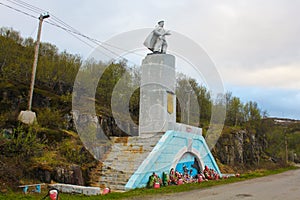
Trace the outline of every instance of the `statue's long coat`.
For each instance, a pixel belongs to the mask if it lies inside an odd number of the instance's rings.
[[[144,42],[143,44],[149,49],[153,51],[154,47],[155,44],[159,36],[160,35],[155,34],[154,31],[154,29],[147,37]]]
[[[157,26],[148,36],[144,42],[144,44],[146,47],[152,51],[153,51],[155,43],[157,42],[159,36],[162,36],[165,32],[165,30],[161,27]]]

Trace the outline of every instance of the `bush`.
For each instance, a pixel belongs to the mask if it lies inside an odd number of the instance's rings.
[[[78,141],[74,140],[64,140],[64,142],[62,142],[60,147],[59,148],[60,154],[65,156],[64,157],[69,161],[67,162],[75,163],[80,165],[94,161],[94,159],[90,153],[82,146],[81,141],[79,145]]]
[[[31,127],[26,128],[21,125],[14,129],[13,130],[12,138],[8,140],[4,143],[2,143],[4,152],[1,153],[5,153],[2,155],[11,156],[18,156],[24,159],[37,155],[42,153],[44,145],[41,143],[40,139],[37,138],[37,134],[35,130]]]
[[[39,111],[37,116],[37,120],[40,126],[47,128],[54,129],[60,129],[64,127],[65,127],[65,123],[61,114],[58,110],[52,110],[49,108],[44,108],[40,110]]]

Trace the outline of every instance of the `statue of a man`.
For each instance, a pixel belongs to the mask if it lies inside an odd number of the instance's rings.
[[[156,27],[149,35],[146,39],[144,43],[145,46],[154,53],[161,53],[165,54],[167,49],[167,44],[165,36],[167,35],[171,35],[169,31],[166,31],[163,27],[164,25],[164,21],[159,21],[157,26]]]

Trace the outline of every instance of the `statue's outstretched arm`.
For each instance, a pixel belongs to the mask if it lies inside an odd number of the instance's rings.
[[[163,35],[171,35],[170,31],[168,31],[170,30],[166,31]]]
[[[156,35],[159,36],[171,35],[170,31],[167,31],[162,33],[158,31],[156,29],[152,32]]]
[[[155,29],[154,31],[153,29],[153,32],[155,35],[160,36],[165,35],[159,32],[159,31]]]

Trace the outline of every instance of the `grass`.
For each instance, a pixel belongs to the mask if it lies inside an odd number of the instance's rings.
[[[197,183],[185,184],[177,186],[173,186],[163,187],[159,189],[147,189],[145,188],[137,189],[122,193],[111,193],[103,196],[99,195],[95,196],[88,196],[73,194],[60,194],[60,200],[77,200],[81,199],[94,200],[116,199],[137,198],[141,198],[145,196],[151,196],[163,194],[167,194],[180,192],[184,192],[193,190],[206,188],[215,186],[247,180],[260,177],[281,173],[289,170],[300,169],[297,167],[292,166],[290,167],[283,168],[272,170],[258,170],[244,174],[239,177],[232,177],[228,179],[222,179],[217,181],[213,181],[203,182],[201,184]],[[20,199],[33,200],[41,199],[47,194],[45,189],[42,194],[29,194],[25,195],[20,192],[17,193],[9,192],[5,194],[0,194],[0,199],[16,199],[16,200]]]

